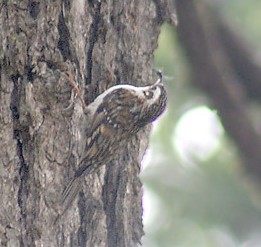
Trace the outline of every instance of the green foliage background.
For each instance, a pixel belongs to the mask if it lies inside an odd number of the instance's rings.
[[[244,247],[254,247],[261,246],[261,191],[248,174],[242,169],[240,158],[233,142],[227,137],[225,132],[218,139],[219,143],[218,147],[211,156],[204,160],[191,156],[192,164],[188,165],[185,160],[180,157],[174,145],[175,133],[178,122],[186,112],[199,106],[207,106],[209,101],[207,97],[190,83],[189,67],[188,60],[185,56],[178,41],[176,31],[168,25],[164,25],[159,40],[159,46],[155,54],[155,68],[162,68],[165,75],[165,82],[167,86],[169,99],[168,109],[164,116],[156,123],[153,133],[148,155],[144,162],[149,164],[144,169],[142,173],[142,179],[145,185],[145,231],[146,235],[143,240],[143,247],[233,247],[237,246]],[[224,0],[215,2],[215,7],[220,11],[226,19],[236,25],[243,35],[254,44],[257,54],[260,50],[261,30],[261,20],[260,16],[261,0]]]

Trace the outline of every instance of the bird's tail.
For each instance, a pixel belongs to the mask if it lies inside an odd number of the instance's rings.
[[[66,208],[70,206],[79,192],[79,191],[81,187],[81,177],[74,177],[65,188],[63,191],[62,196],[62,205]]]
[[[55,224],[57,224],[57,223],[65,213],[67,210],[72,204],[80,190],[81,186],[81,182],[82,178],[80,177],[74,177],[65,188],[63,191],[61,199],[61,209],[60,213],[55,220]]]
[[[72,204],[75,199],[81,188],[82,181],[84,176],[82,175],[88,172],[89,173],[90,173],[96,169],[97,169],[98,166],[94,166],[91,162],[88,166],[84,165],[80,166],[77,171],[76,171],[74,176],[70,181],[63,191],[62,194],[61,199],[61,203],[60,213],[55,220],[55,224],[57,224],[57,223],[67,210]]]

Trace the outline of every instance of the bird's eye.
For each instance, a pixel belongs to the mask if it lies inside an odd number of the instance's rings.
[[[145,97],[148,99],[149,99],[153,98],[153,94],[154,95],[152,91],[145,91],[143,92]]]

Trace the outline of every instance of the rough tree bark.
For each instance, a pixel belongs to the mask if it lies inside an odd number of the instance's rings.
[[[122,83],[129,83],[137,85],[147,84],[152,81],[153,53],[157,45],[157,40],[163,20],[172,20],[173,9],[171,1],[158,1],[146,0],[124,1],[50,0],[44,1],[34,0],[0,0],[0,68],[1,72],[0,97],[0,203],[0,241],[3,246],[137,246],[143,234],[142,223],[142,185],[138,177],[142,157],[148,143],[149,128],[142,131],[125,147],[121,147],[121,155],[95,173],[86,177],[83,189],[72,206],[57,225],[52,225],[57,214],[58,202],[62,191],[77,166],[79,144],[77,135],[82,106],[77,98],[74,107],[65,110],[71,99],[71,90],[66,73],[68,69],[72,72],[74,80],[84,94],[87,104],[94,100],[96,96],[112,85]]]

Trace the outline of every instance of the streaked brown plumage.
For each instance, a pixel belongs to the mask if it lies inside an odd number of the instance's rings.
[[[81,178],[86,174],[91,172],[109,161],[114,157],[122,142],[126,141],[138,132],[142,128],[156,119],[165,109],[167,100],[166,91],[162,82],[162,76],[159,71],[159,79],[154,85],[143,87],[137,87],[130,85],[121,85],[113,86],[97,97],[95,101],[88,106],[85,110],[86,117],[91,119],[91,125],[84,125],[82,133],[85,144],[84,150],[80,160],[78,168],[72,179],[64,190],[62,195],[63,213],[69,207],[79,191],[81,184]]]

